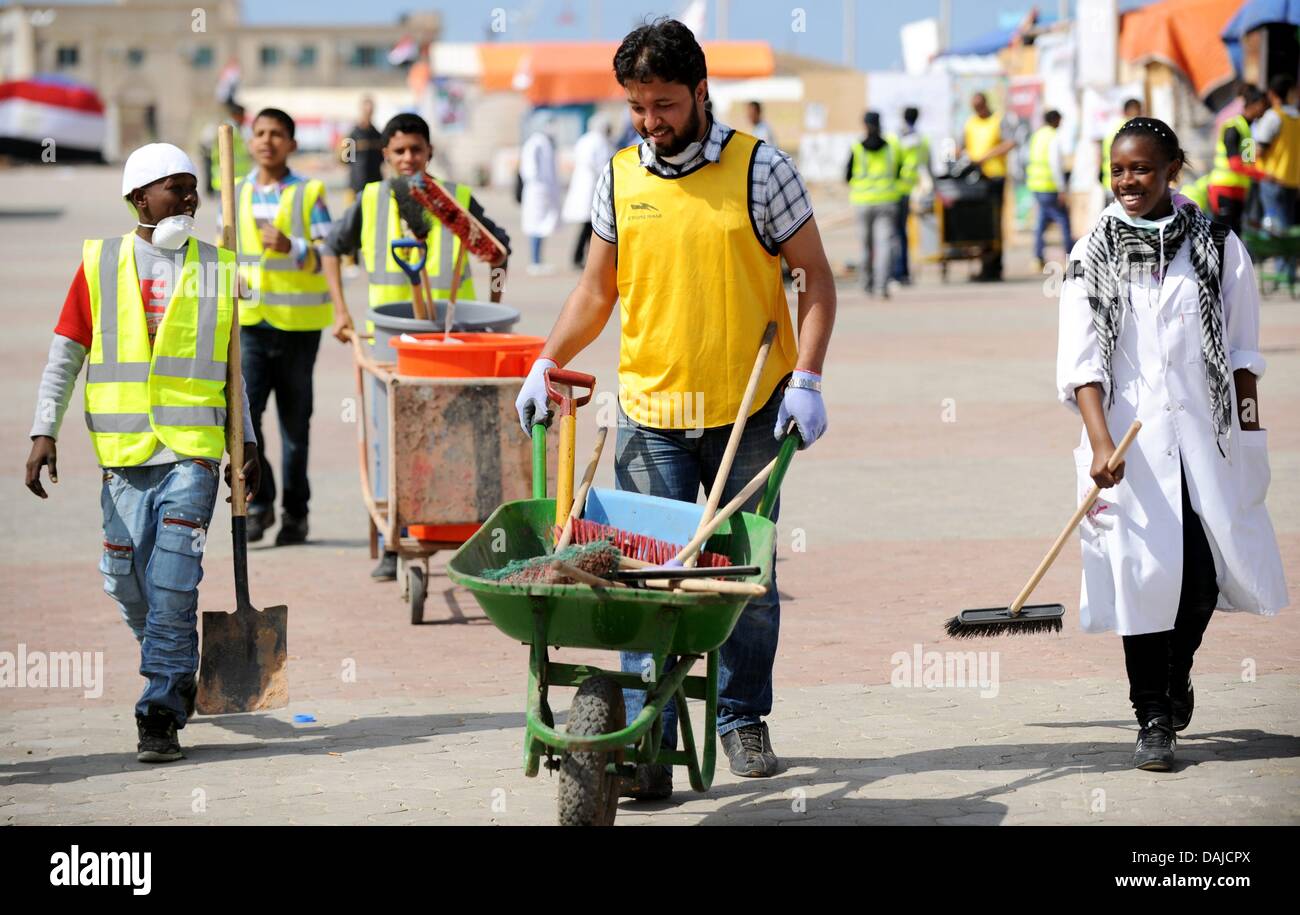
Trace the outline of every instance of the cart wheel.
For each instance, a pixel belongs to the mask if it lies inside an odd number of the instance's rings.
[[[407,570],[407,581],[411,613],[411,625],[420,625],[423,621],[423,614],[427,591],[427,585],[425,571],[420,565],[410,564]]]
[[[620,750],[612,752],[565,752],[561,762],[558,783],[558,819],[560,825],[613,825],[619,796],[619,778],[606,772],[608,763],[622,763],[623,754]],[[580,686],[571,706],[566,731],[572,736],[593,736],[612,732],[624,727],[625,709],[622,691],[611,679],[593,676]]]

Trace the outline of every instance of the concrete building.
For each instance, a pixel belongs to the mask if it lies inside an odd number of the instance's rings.
[[[241,24],[239,0],[213,0],[198,6],[191,0],[117,0],[100,3],[14,5],[0,12],[0,78],[21,80],[40,73],[61,76],[95,87],[105,103],[107,126],[106,157],[113,159],[144,143],[162,138],[196,148],[201,131],[220,115],[218,87],[237,74],[239,94],[247,90],[319,88],[363,91],[402,90],[407,84],[406,69],[389,65],[388,52],[404,38],[422,46],[438,37],[442,25],[436,12],[413,15],[390,25],[356,26],[295,24],[256,26]]]

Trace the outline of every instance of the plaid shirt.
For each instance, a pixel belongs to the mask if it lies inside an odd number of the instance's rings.
[[[754,222],[768,248],[774,249],[794,234],[813,214],[810,195],[788,154],[764,142],[759,145],[755,154],[751,179],[751,206]],[[639,145],[641,165],[658,175],[670,177],[690,172],[720,160],[723,142],[734,130],[710,117],[710,125],[700,154],[688,162],[675,166],[658,158],[650,141],[644,139]],[[613,244],[617,243],[612,187],[612,162],[602,171],[593,200],[591,219],[593,229],[599,237]]]

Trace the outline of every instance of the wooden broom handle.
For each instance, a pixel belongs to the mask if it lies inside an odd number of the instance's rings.
[[[768,358],[777,330],[777,322],[771,321],[766,327],[757,356],[722,458],[711,488],[704,512],[697,527],[697,534],[707,526],[716,512],[746,425],[761,376]],[[693,566],[698,558],[696,553],[683,564],[688,567]]]
[[[247,515],[245,488],[242,472],[244,463],[243,394],[239,308],[239,279],[236,274],[227,365],[227,436],[231,467],[231,501],[233,518]],[[219,126],[218,141],[219,163],[221,182],[222,227],[221,247],[236,253],[236,227],[234,159],[233,152],[233,127],[229,124],[223,124]]]
[[[1009,609],[1011,616],[1017,616],[1032,593],[1060,553],[1069,537],[1095,502],[1101,490],[1095,483],[1084,500],[1077,509],[1033,574]],[[1107,468],[1113,472],[1118,466],[1141,427],[1141,422],[1135,420],[1117,446],[1107,463]]]

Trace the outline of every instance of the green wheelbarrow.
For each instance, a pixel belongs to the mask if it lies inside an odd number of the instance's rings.
[[[534,425],[533,499],[503,503],[450,559],[448,577],[470,590],[488,617],[503,633],[530,646],[524,749],[524,775],[534,778],[542,765],[558,774],[558,818],[561,825],[613,825],[622,779],[634,779],[636,764],[685,766],[694,791],[708,791],[715,773],[718,650],[729,637],[749,599],[744,595],[537,583],[512,584],[486,579],[480,574],[514,560],[545,555],[554,547],[555,502],[545,496],[545,428]],[[798,443],[797,433],[785,438],[756,514],[740,512],[729,518],[707,542],[707,550],[727,555],[735,565],[759,566],[759,574],[744,579],[770,588],[777,530],[770,519],[783,478]],[[688,542],[704,506],[645,495],[594,489],[588,498],[586,518],[668,540],[667,530],[677,531],[672,542]],[[653,662],[640,674],[551,661],[549,647],[648,652]],[[548,695],[551,687],[577,687],[565,728],[557,728]],[[663,747],[663,710],[675,698],[684,749],[673,750]],[[704,700],[703,746],[697,744],[685,700]],[[630,723],[624,719],[624,689],[646,692],[644,707]],[[670,656],[678,658],[671,670],[664,671]]]

